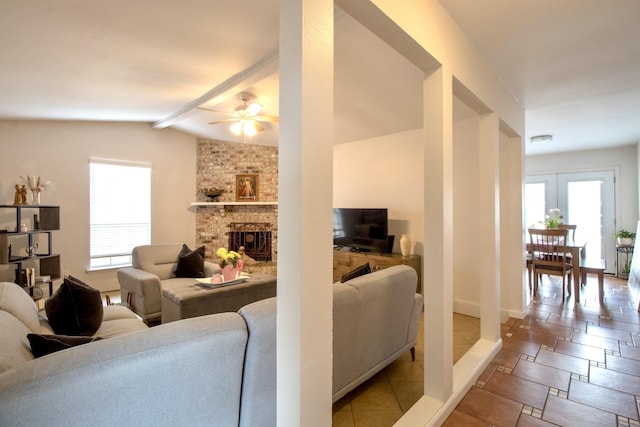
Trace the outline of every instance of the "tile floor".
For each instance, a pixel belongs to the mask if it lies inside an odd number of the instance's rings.
[[[591,277],[581,293],[581,304],[575,307],[571,297],[563,305],[559,291],[560,283],[554,278],[544,277],[541,291],[529,308],[528,316],[524,320],[510,319],[502,325],[503,347],[446,421],[445,426],[640,426],[640,314],[632,304],[626,281],[606,275],[604,304],[598,302],[596,280]],[[407,354],[333,405],[333,426],[392,426],[422,393],[424,356],[421,338],[417,347],[417,360],[413,363]],[[454,316],[454,355],[457,359],[477,338],[477,319]]]
[[[421,317],[416,347],[416,361],[412,362],[408,352],[372,378],[348,394],[333,405],[333,427],[362,427],[391,426],[422,396],[424,372],[423,319]],[[467,352],[480,337],[480,324],[479,319],[454,313],[453,322],[454,341],[453,356],[455,362]]]

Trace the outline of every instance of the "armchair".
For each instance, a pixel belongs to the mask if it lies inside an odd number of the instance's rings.
[[[163,283],[174,282],[194,282],[194,278],[176,278],[174,273],[177,267],[178,260],[183,244],[178,242],[168,244],[154,244],[135,247],[132,252],[132,267],[118,269],[117,276],[120,286],[122,301],[127,303],[132,311],[139,315],[147,324],[160,322],[162,309],[161,304]],[[205,275],[209,277],[220,273],[220,267],[212,262],[204,261]]]

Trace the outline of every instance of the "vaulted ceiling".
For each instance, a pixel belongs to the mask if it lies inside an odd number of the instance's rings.
[[[240,140],[228,131],[228,124],[208,125],[229,116],[195,108],[199,106],[230,112],[242,103],[237,98],[238,92],[249,91],[263,107],[262,114],[278,115],[278,74],[277,65],[279,1],[273,0],[189,0],[156,2],[149,0],[100,2],[93,0],[40,1],[4,0],[0,9],[0,119],[33,119],[145,121],[159,128],[170,126],[203,137],[227,140]],[[439,0],[483,54],[498,77],[526,109],[526,138],[539,133],[554,134],[553,143],[536,146],[527,142],[527,154],[630,144],[640,141],[640,33],[640,3],[635,0],[604,2],[600,0],[536,0]],[[421,127],[421,72],[349,16],[337,10],[335,28],[335,138],[338,143],[395,133]],[[264,130],[251,139],[253,143],[277,145],[278,124],[266,122]],[[465,113],[456,103],[456,114]]]

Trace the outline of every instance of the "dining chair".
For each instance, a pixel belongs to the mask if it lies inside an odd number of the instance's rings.
[[[558,276],[562,276],[562,299],[564,303],[567,290],[570,294],[572,279],[572,273],[573,269],[571,264],[567,259],[567,254],[566,243],[569,230],[565,229],[533,229],[528,229],[531,244],[529,250],[531,257],[534,283],[533,290],[534,296],[538,289],[538,283],[542,274]]]
[[[576,224],[565,224],[562,223],[558,224],[558,229],[564,229],[569,230],[568,236],[570,240],[575,241],[575,233],[577,226]]]
[[[576,224],[564,224],[560,223],[557,228],[560,229],[564,229],[568,230],[568,232],[567,236],[570,240],[571,241],[575,241],[575,233],[577,226]],[[566,257],[569,263],[571,263],[572,259],[572,254],[568,253],[567,252]]]

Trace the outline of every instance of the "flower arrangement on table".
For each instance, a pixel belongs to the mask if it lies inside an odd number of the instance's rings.
[[[40,205],[40,193],[45,189],[53,185],[50,181],[44,182],[41,181],[40,176],[30,175],[26,175],[26,178],[20,176],[21,181],[25,183],[30,190],[32,194],[32,199],[31,204],[36,205]]]
[[[545,215],[545,224],[546,228],[551,229],[557,229],[559,224],[560,224],[560,211],[558,208],[554,208],[549,210],[549,215]]]
[[[222,270],[222,273],[224,281],[233,280],[239,278],[244,265],[244,260],[243,262],[242,257],[237,251],[229,251],[225,248],[221,247],[216,251],[216,255],[219,260],[219,265]]]

